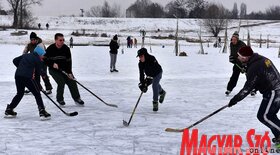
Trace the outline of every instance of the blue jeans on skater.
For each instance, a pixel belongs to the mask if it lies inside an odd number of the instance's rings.
[[[153,101],[156,101],[157,103],[159,96],[159,92],[163,91],[162,90],[162,88],[160,84],[160,81],[162,77],[162,72],[159,73],[159,74],[154,77],[153,78],[152,89],[153,87]]]

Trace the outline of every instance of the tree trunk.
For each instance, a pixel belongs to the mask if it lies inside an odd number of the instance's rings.
[[[13,10],[14,12],[14,17],[13,26],[14,28],[18,28],[18,19],[17,8]]]

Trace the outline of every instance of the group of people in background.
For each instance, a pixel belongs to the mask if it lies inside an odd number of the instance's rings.
[[[47,31],[49,28],[49,24],[47,22],[46,25],[45,24]],[[38,28],[41,29],[41,23],[38,23]]]
[[[127,48],[132,48],[134,44],[134,48],[137,48],[137,39],[135,38],[131,38],[131,36],[128,36],[127,39]]]

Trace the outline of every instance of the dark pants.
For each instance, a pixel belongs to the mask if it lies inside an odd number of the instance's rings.
[[[233,89],[237,84],[240,73],[241,72],[239,68],[235,65],[233,67],[233,72],[231,76],[230,81],[229,81],[227,86],[227,90],[232,91]]]
[[[16,108],[19,103],[24,95],[24,90],[26,86],[32,93],[35,97],[37,105],[38,105],[38,109],[44,109],[44,105],[41,97],[39,85],[37,84],[35,80],[23,77],[16,76],[15,79],[16,86],[17,90],[17,93],[12,100],[10,106],[12,109]]]
[[[158,101],[159,94],[162,90],[162,88],[159,82],[160,82],[160,81],[162,77],[162,72],[160,72],[157,76],[153,77],[153,81],[152,85],[153,91],[153,101]]]
[[[273,91],[263,94],[263,99],[259,108],[259,110],[257,116],[258,120],[268,127],[269,128],[270,128],[275,137],[278,138],[280,135],[280,121],[277,116],[280,106],[280,90],[274,91],[273,89]]]
[[[65,84],[67,84],[68,87],[70,91],[71,95],[74,100],[76,100],[80,98],[80,96],[76,82],[74,80],[70,80],[67,76],[60,72],[53,69],[49,69],[49,72],[50,74],[56,82],[57,84],[57,93],[56,98],[58,102],[60,101],[64,101],[64,96],[63,98]]]
[[[43,68],[44,72],[45,70],[46,76],[47,77],[43,78],[43,80],[45,85],[45,89],[48,90],[52,90],[52,86],[49,79],[47,72],[47,67],[44,63]]]

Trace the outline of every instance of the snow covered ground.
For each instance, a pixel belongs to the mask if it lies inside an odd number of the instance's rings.
[[[120,155],[170,155],[179,154],[183,134],[168,133],[163,130],[168,127],[180,128],[188,126],[205,116],[228,103],[232,96],[241,89],[245,81],[245,76],[241,75],[237,86],[229,97],[224,96],[225,89],[232,71],[232,66],[228,61],[228,54],[220,53],[220,48],[207,47],[204,43],[204,49],[207,55],[201,55],[197,54],[200,49],[199,44],[180,41],[180,51],[186,51],[189,57],[174,57],[174,40],[162,40],[146,39],[148,51],[157,58],[163,69],[162,86],[167,92],[165,102],[161,104],[157,113],[152,112],[152,95],[151,88],[142,97],[132,121],[129,127],[123,127],[122,120],[128,121],[140,93],[138,86],[139,79],[136,53],[139,48],[126,49],[123,45],[119,51],[117,66],[119,73],[109,73],[109,48],[105,46],[79,46],[72,48],[73,66],[73,71],[77,80],[107,102],[119,105],[118,109],[106,106],[81,87],[79,87],[81,96],[85,103],[85,107],[79,107],[74,104],[67,87],[65,90],[65,97],[66,105],[63,109],[68,112],[78,111],[79,115],[75,117],[67,117],[57,109],[49,99],[42,95],[47,111],[52,114],[52,119],[48,121],[40,121],[34,97],[26,94],[16,110],[19,116],[15,119],[5,119],[0,117],[0,154],[59,154]],[[48,44],[53,43],[53,37],[56,32],[63,32],[67,41],[73,31],[84,29],[91,33],[101,33],[105,32],[110,35],[117,33],[121,35],[121,42],[125,43],[127,35],[137,36],[140,45],[139,29],[146,28],[148,36],[155,35],[167,36],[174,33],[176,20],[172,19],[94,19],[66,17],[62,18],[51,17],[37,19],[43,25],[48,21],[51,26],[50,30],[28,30],[28,35],[22,36],[11,36],[12,28],[5,31],[0,31],[0,69],[1,73],[0,80],[1,91],[0,98],[0,116],[4,116],[4,111],[16,92],[14,81],[15,68],[11,62],[14,57],[21,55],[24,45],[29,41],[29,32],[34,31]],[[254,97],[249,97],[232,108],[228,108],[195,127],[199,129],[200,135],[241,134],[244,141],[243,148],[247,148],[249,144],[245,143],[247,130],[254,128],[259,135],[269,130],[257,120],[256,115],[262,97],[259,93]],[[279,38],[279,23],[273,23],[263,26],[249,27],[250,33],[257,39],[262,32],[264,39],[269,34],[274,43],[272,44],[274,48],[258,48],[258,44],[252,43],[254,51],[266,56],[272,60],[280,71],[280,64],[278,56]],[[184,19],[179,26],[182,30],[181,35],[197,38],[196,32],[200,29],[195,19]],[[75,37],[74,42],[91,44],[96,42],[109,43],[111,36],[107,38]],[[246,38],[247,28],[241,28],[240,38]],[[54,88],[54,93],[50,96],[55,100],[56,83],[51,77],[51,82]],[[2,25],[8,25],[10,21],[2,16],[0,21]],[[158,27],[162,30],[161,34],[154,32]],[[252,23],[259,23],[264,21],[248,21]],[[230,29],[230,36],[235,29]],[[210,35],[203,31],[204,36]],[[234,26],[239,25],[235,21]],[[120,53],[124,48],[124,54]]]
[[[16,109],[19,116],[15,119],[1,119],[0,138],[0,154],[57,154],[128,155],[137,154],[170,155],[179,154],[182,134],[164,132],[165,127],[184,127],[190,125],[215,110],[228,103],[232,95],[225,97],[224,92],[231,73],[232,66],[228,61],[228,54],[219,53],[219,49],[211,48],[205,48],[209,55],[197,55],[198,47],[194,46],[181,47],[189,51],[189,57],[174,57],[173,46],[164,47],[158,46],[152,46],[152,54],[156,56],[164,71],[161,83],[167,93],[165,102],[161,104],[157,113],[152,112],[152,94],[151,90],[144,94],[140,102],[135,115],[129,127],[124,127],[122,123],[123,118],[127,122],[134,107],[140,92],[137,86],[138,82],[138,73],[136,53],[137,49],[125,49],[125,54],[119,54],[117,64],[120,73],[110,73],[108,47],[100,47],[89,46],[85,47],[76,47],[72,48],[73,70],[77,80],[95,93],[107,102],[119,105],[118,109],[106,106],[82,88],[79,87],[82,98],[85,102],[85,107],[79,107],[74,104],[67,87],[65,93],[66,106],[62,109],[68,112],[78,111],[79,115],[75,117],[67,117],[57,109],[50,100],[43,96],[44,103],[48,112],[52,114],[52,120],[40,122],[33,95],[26,95]],[[258,93],[256,97],[248,97],[233,108],[228,108],[197,126],[200,134],[214,135],[221,134],[241,134],[244,139],[248,130],[254,128],[260,135],[269,129],[257,121],[256,114],[262,97]],[[1,101],[0,111],[4,117],[4,110],[16,93],[13,77],[15,69],[11,62],[14,57],[20,55],[24,45],[0,45],[1,76],[0,80],[1,90]],[[277,55],[278,49],[264,49],[254,48],[255,51],[267,56],[271,59],[279,69],[280,64]],[[233,90],[234,95],[244,84],[245,76],[241,75],[237,88]],[[55,82],[51,79],[52,85],[56,88]],[[55,101],[55,93],[51,95]],[[248,147],[244,141],[244,148]]]

